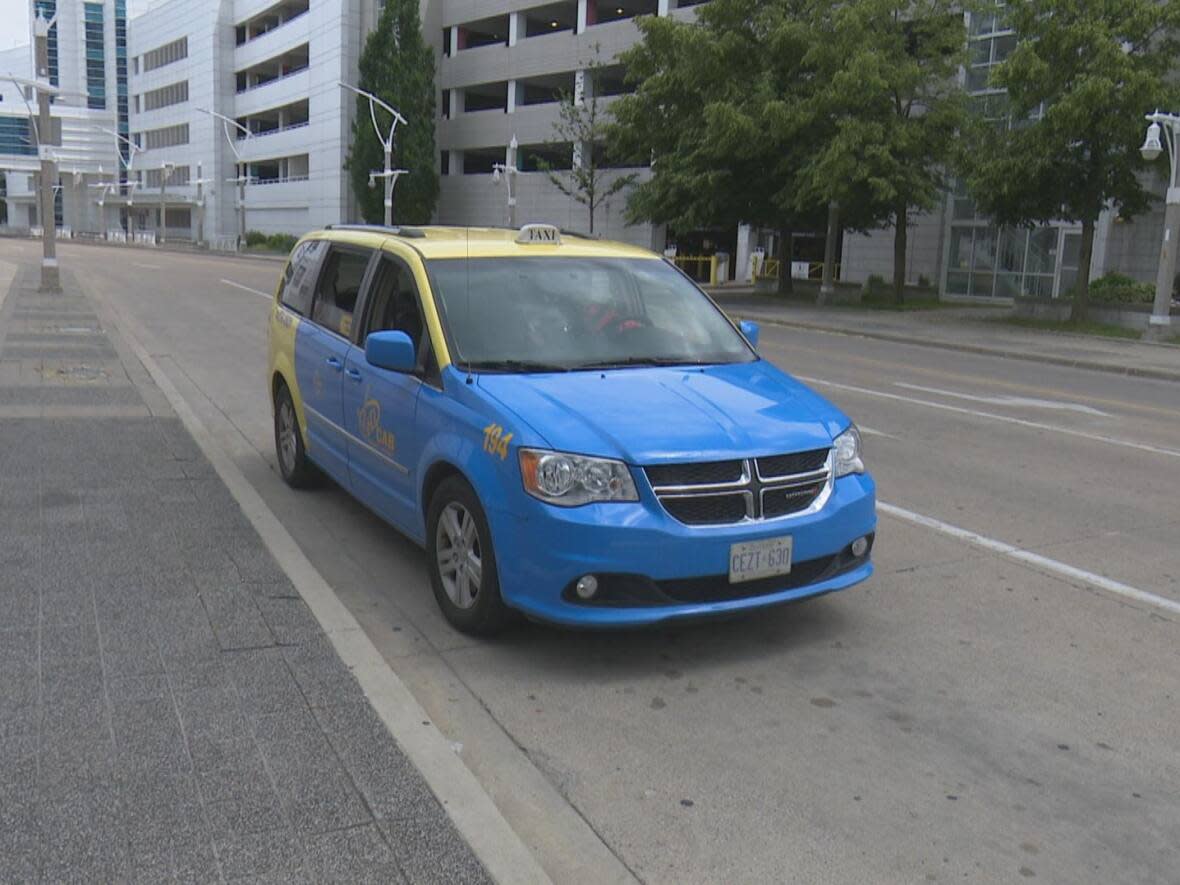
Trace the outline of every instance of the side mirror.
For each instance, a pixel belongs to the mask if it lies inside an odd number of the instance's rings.
[[[756,349],[758,348],[760,333],[760,327],[756,322],[750,321],[741,321],[739,324],[739,329],[751,346]]]
[[[414,344],[408,335],[401,331],[380,331],[367,335],[365,342],[365,359],[371,366],[401,373],[413,372],[416,367],[416,357]]]

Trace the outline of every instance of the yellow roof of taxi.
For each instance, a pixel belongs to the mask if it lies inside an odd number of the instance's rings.
[[[425,259],[445,259],[536,256],[563,257],[660,258],[655,253],[632,245],[563,232],[558,245],[517,242],[521,230],[504,228],[437,226],[415,226],[402,229],[380,227],[342,226],[312,233],[308,236],[379,248],[387,240],[399,241],[419,252]]]

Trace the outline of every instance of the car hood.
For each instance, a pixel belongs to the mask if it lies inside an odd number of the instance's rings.
[[[480,375],[479,387],[529,426],[555,450],[617,458],[640,465],[778,454],[827,447],[849,424],[848,419],[826,400],[763,360],[749,363],[700,368],[659,367],[549,374]]]

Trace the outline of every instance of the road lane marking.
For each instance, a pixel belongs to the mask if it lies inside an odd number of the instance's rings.
[[[1002,380],[997,378],[965,374],[913,365],[909,363],[878,359],[845,353],[841,353],[839,359],[869,366],[880,367],[933,377],[941,381],[952,379],[968,383],[985,383],[989,386],[1032,394],[1068,397],[1075,394],[1065,390]],[[1149,405],[1130,401],[1096,396],[1087,393],[1084,398],[1089,402],[1101,405],[1149,413],[1174,418],[1177,409]],[[807,353],[831,358],[832,351],[806,347],[801,345],[789,345],[789,350],[791,354]],[[786,349],[788,345],[779,344],[779,348]],[[1147,383],[1149,379],[1135,379]]]
[[[1101,575],[1086,571],[998,540],[989,538],[976,533],[878,500],[877,507],[879,511],[912,524],[927,528],[984,549],[1030,565],[1040,570],[1085,583],[1111,593],[1164,610],[1175,615],[1180,615],[1180,602],[1132,587]]]
[[[796,374],[799,380],[810,383],[884,399],[909,403],[944,411],[1012,424],[1038,430],[1043,430],[1093,441],[1180,459],[1180,451],[1059,426],[982,411],[854,386]]]
[[[223,278],[219,281],[225,284],[265,298],[269,300],[273,299],[273,294],[269,293]]]
[[[1063,411],[1073,411],[1100,417],[1110,417],[1109,413],[1104,412],[1082,404],[1061,401],[1004,395],[1000,396],[984,396],[901,382],[894,382],[894,386],[919,392],[928,393],[975,402],[994,405],[1022,406]]]
[[[872,436],[898,440],[898,436],[891,434],[872,428],[858,424],[857,427],[862,434]]]

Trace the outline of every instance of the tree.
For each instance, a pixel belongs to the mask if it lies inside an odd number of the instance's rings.
[[[895,228],[895,284],[901,298],[909,213],[935,205],[943,183],[940,166],[950,155],[963,105],[955,79],[966,40],[961,14],[950,0],[852,0],[838,5],[822,0],[716,0],[700,8],[696,24],[657,19],[641,20],[644,42],[623,56],[639,88],[617,106],[618,141],[634,153],[650,148],[654,156],[654,176],[635,190],[629,209],[636,218],[686,226],[747,223],[782,230],[780,289],[789,287],[790,231],[799,228],[817,229],[827,222],[829,207],[838,203],[847,230],[866,230],[893,221]]]
[[[559,119],[553,124],[558,146],[564,148],[573,144],[573,161],[570,170],[556,171],[547,161],[539,160],[539,167],[546,172],[551,183],[567,197],[586,207],[588,215],[588,233],[595,234],[595,212],[611,198],[634,183],[638,176],[634,173],[624,174],[609,171],[605,140],[611,113],[601,104],[600,93],[603,66],[599,58],[600,48],[596,45],[594,49],[595,58],[583,66],[583,84],[579,94],[560,93]]]
[[[1176,0],[1108,0],[1102,3],[1079,0],[1026,0],[1002,10],[1020,41],[1009,57],[993,71],[993,85],[1007,89],[1008,115],[996,125],[981,128],[971,151],[968,184],[979,208],[1001,225],[1031,225],[1063,220],[1082,224],[1081,268],[1071,312],[1075,320],[1084,318],[1088,309],[1089,275],[1096,225],[1101,211],[1110,206],[1126,219],[1147,210],[1151,200],[1140,173],[1146,168],[1139,152],[1146,126],[1143,115],[1173,102],[1177,91],[1168,81],[1180,49],[1180,2]]]
[[[812,88],[803,96],[796,112],[813,137],[797,174],[796,207],[837,203],[844,212],[851,209],[854,227],[892,224],[894,233],[894,297],[901,304],[904,292],[910,214],[936,206],[946,186],[945,171],[955,153],[958,134],[967,122],[967,105],[956,75],[965,56],[966,38],[961,3],[956,0],[858,0],[843,4],[820,3],[810,8],[810,31],[804,65],[815,72]]]
[[[439,192],[434,135],[435,112],[435,63],[433,52],[423,41],[418,0],[387,0],[375,30],[367,38],[360,60],[360,88],[375,94],[401,113],[408,122],[397,127],[392,166],[410,172],[398,181],[394,196],[394,221],[418,225],[432,218]],[[373,129],[368,99],[358,96],[352,144],[346,164],[363,218],[370,223],[381,223],[384,217],[384,191],[382,185],[370,186],[369,174],[384,167],[384,150]],[[386,113],[378,110],[378,123],[389,125]]]
[[[793,197],[805,136],[793,107],[810,78],[800,63],[808,42],[800,13],[814,0],[716,0],[699,8],[696,23],[652,16],[636,19],[644,39],[621,56],[636,91],[617,102],[610,141],[616,150],[638,162],[652,162],[652,177],[637,184],[628,198],[628,220],[666,224],[679,230],[745,224],[780,230],[780,291],[789,291],[792,230],[816,226],[821,213],[813,207],[802,211]]]

